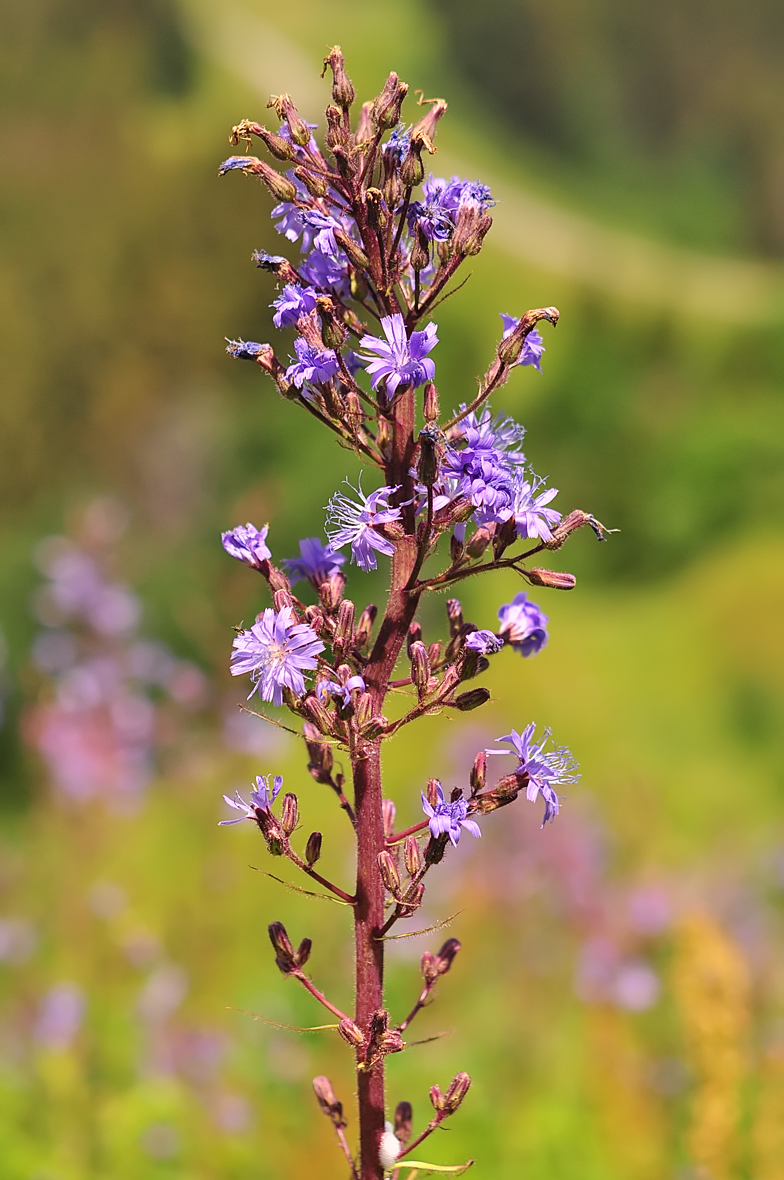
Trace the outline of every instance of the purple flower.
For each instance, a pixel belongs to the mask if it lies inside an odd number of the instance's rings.
[[[532,474],[529,482],[522,473],[518,473],[514,484],[512,513],[514,517],[519,538],[539,538],[546,543],[552,539],[551,525],[561,520],[561,513],[545,506],[557,495],[558,489],[550,489],[536,495],[538,489],[545,481]]]
[[[283,781],[282,776],[268,776],[256,776],[256,789],[251,791],[248,804],[236,790],[233,799],[224,794],[223,798],[229,806],[244,813],[238,818],[219,821],[219,826],[229,826],[240,822],[244,819],[256,820],[258,811],[269,812],[272,804],[282,788]],[[269,782],[272,777],[272,786],[270,789]]]
[[[316,288],[334,288],[347,295],[348,259],[336,259],[319,251],[314,249],[300,266],[299,270],[302,276]]]
[[[324,645],[309,625],[294,622],[292,607],[284,607],[278,614],[271,608],[265,609],[261,618],[248,630],[240,632],[234,640],[231,673],[236,676],[250,673],[261,699],[279,706],[283,703],[283,689],[288,688],[298,697],[305,693],[303,670],[314,670],[317,666],[316,656],[324,650]]]
[[[396,161],[399,165],[409,150],[409,135],[410,129],[401,124],[392,131],[389,138],[382,146],[382,152]]]
[[[361,675],[355,675],[348,678],[345,684],[330,680],[320,680],[317,686],[317,696],[324,703],[328,697],[340,698],[343,709],[351,705],[351,692],[357,690],[361,692],[365,691],[365,682]]]
[[[257,267],[274,273],[284,264],[288,261],[284,256],[278,256],[270,254],[263,250],[254,250],[251,256],[251,260],[255,263]]]
[[[386,340],[367,334],[360,339],[360,346],[374,353],[375,357],[362,356],[362,360],[371,378],[372,388],[377,389],[382,380],[386,380],[386,394],[391,398],[401,383],[416,387],[435,377],[435,363],[426,356],[437,344],[437,326],[431,322],[422,332],[413,332],[409,341],[406,335],[405,323],[402,315],[396,314],[382,318],[381,322]]]
[[[471,412],[455,427],[465,439],[471,431],[472,437],[483,442],[489,442],[492,447],[503,456],[503,461],[512,464],[521,464],[525,462],[525,457],[521,449],[526,429],[502,413],[493,416],[488,405],[478,413]],[[465,405],[460,405],[460,411],[465,410]]]
[[[257,157],[251,156],[231,156],[222,162],[219,168],[219,176],[223,176],[227,172],[231,170],[242,169],[257,161]]]
[[[343,229],[342,223],[334,218],[314,210],[303,212],[303,219],[306,226],[311,230],[316,231],[312,238],[314,247],[321,253],[335,257],[339,255],[340,249],[334,237],[335,231]]]
[[[291,143],[291,133],[288,123],[284,122],[280,125],[279,131],[279,135]],[[307,146],[307,151],[314,153],[319,153],[318,145],[313,135],[311,135],[309,142]],[[318,124],[304,121],[306,127],[312,131],[318,128]],[[306,149],[299,145],[294,145],[299,153],[304,154]]]
[[[288,284],[270,306],[277,309],[273,317],[273,324],[280,329],[295,326],[300,316],[312,312],[316,307],[316,292],[312,287],[303,288],[295,284]]]
[[[408,220],[410,229],[419,228],[429,240],[443,241],[448,239],[454,230],[458,211],[461,206],[471,203],[477,206],[483,211],[494,204],[488,187],[477,181],[466,181],[455,175],[449,182],[442,178],[434,178],[432,173],[423,186],[423,201],[412,203],[409,209]]]
[[[317,589],[324,582],[340,570],[346,559],[344,555],[333,552],[330,546],[324,546],[319,538],[313,537],[299,541],[300,558],[283,559],[282,563],[288,574],[292,585],[301,580],[306,579]]]
[[[298,337],[295,341],[297,360],[290,365],[286,372],[286,378],[291,381],[300,390],[305,383],[321,384],[328,382],[338,370],[338,363],[334,349],[319,350],[309,344],[302,337]]]
[[[465,800],[461,798],[454,802],[446,803],[442,787],[438,783],[437,790],[437,802],[434,809],[424,794],[421,795],[424,813],[429,817],[429,828],[434,839],[447,833],[453,846],[457,846],[461,833],[461,828],[465,828],[473,837],[481,837],[481,830],[475,821],[467,819],[467,805]]]
[[[542,337],[537,330],[533,329],[525,338],[521,354],[516,364],[524,366],[533,366],[541,373],[541,357],[545,350]],[[504,327],[503,336],[504,340],[512,333],[519,322],[519,319],[500,312]]]
[[[226,352],[235,359],[254,359],[266,349],[269,349],[270,345],[251,342],[247,342],[240,340],[227,340]]]
[[[465,444],[461,449],[450,446],[446,450],[442,467],[442,476],[456,480],[460,493],[478,509],[476,519],[478,523],[484,524],[496,521],[503,522],[511,517],[514,473],[505,453],[497,448],[492,433],[469,424],[463,426],[463,440]]]
[[[525,795],[532,803],[540,793],[545,802],[545,810],[542,828],[558,814],[560,801],[555,790],[556,786],[572,784],[578,781],[580,775],[575,773],[577,765],[567,747],[554,747],[548,752],[545,748],[551,736],[550,728],[545,729],[542,739],[537,744],[534,740],[535,723],[530,723],[521,735],[515,731],[496,740],[509,743],[513,747],[511,751],[487,750],[486,754],[515,754],[519,760],[514,774],[528,774],[529,780]]]
[[[465,648],[481,655],[487,655],[496,653],[504,646],[504,640],[488,630],[478,630],[469,634],[465,641]]]
[[[498,613],[498,617],[501,623],[500,634],[512,647],[524,657],[535,655],[549,642],[546,627],[548,619],[535,603],[529,601],[526,592],[519,592],[509,604],[502,605]]]
[[[376,530],[382,525],[398,520],[401,514],[399,507],[389,507],[388,500],[399,488],[385,486],[365,496],[360,487],[349,486],[360,497],[361,503],[357,503],[341,492],[336,492],[331,498],[326,508],[328,514],[326,528],[332,550],[350,543],[353,561],[366,573],[377,568],[376,551],[390,556],[395,552],[393,543]]]
[[[271,552],[266,543],[269,525],[264,525],[261,530],[257,530],[249,521],[245,526],[237,526],[233,529],[221,534],[222,543],[225,550],[232,557],[256,569],[260,568],[263,563],[271,557]]]

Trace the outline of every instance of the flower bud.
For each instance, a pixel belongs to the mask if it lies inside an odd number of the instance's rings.
[[[425,791],[425,795],[431,807],[435,808],[438,804],[438,789],[441,785],[439,780],[435,778],[428,780]]]
[[[349,389],[346,394],[345,399],[345,405],[344,420],[355,434],[363,425],[365,416],[358,396],[353,389]]]
[[[388,719],[383,714],[379,714],[372,717],[368,723],[361,728],[361,736],[367,740],[372,741],[384,734],[388,725]]]
[[[555,571],[539,568],[525,569],[525,576],[531,584],[563,590],[572,590],[576,584],[576,578],[572,573]]]
[[[343,1115],[343,1109],[342,1104],[335,1095],[328,1077],[320,1076],[313,1079],[313,1088],[320,1108],[323,1114],[330,1118],[336,1128],[342,1129],[347,1125]]]
[[[377,188],[373,187],[366,190],[364,194],[369,227],[378,232],[383,232],[388,223],[389,215],[382,191]]]
[[[272,255],[262,250],[254,250],[251,255],[251,259],[257,267],[271,273],[280,281],[286,284],[299,282],[298,277],[291,264],[285,257]]]
[[[292,160],[296,153],[294,145],[279,135],[270,131],[265,127],[254,121],[242,120],[239,124],[233,127],[229,139],[229,143],[236,147],[243,139],[250,148],[250,136],[255,135],[261,139],[273,156],[280,160]]]
[[[400,120],[401,107],[409,88],[408,84],[400,82],[396,73],[391,71],[380,95],[373,102],[370,114],[372,123],[376,130],[387,130],[393,128]]]
[[[385,888],[394,898],[400,897],[402,883],[399,870],[395,859],[388,850],[383,850],[378,856],[377,860],[380,872]]]
[[[425,168],[421,158],[422,144],[411,144],[400,166],[400,181],[407,187],[415,187],[421,184],[424,178]]]
[[[356,648],[362,648],[368,643],[377,614],[377,607],[373,604],[369,604],[365,608],[360,616],[356,629],[354,640]]]
[[[337,658],[342,658],[342,655],[348,653],[353,645],[354,631],[355,605],[351,600],[345,599],[339,605],[337,621],[333,643],[333,651]]]
[[[266,162],[254,157],[231,157],[219,168],[219,175],[223,175],[228,170],[242,166],[234,161],[245,160],[242,170],[245,174],[257,176],[266,186],[274,198],[279,201],[293,201],[296,196],[296,189],[292,181],[282,176]]]
[[[364,692],[359,694],[355,704],[355,718],[357,726],[361,730],[365,728],[371,720],[373,713],[373,700],[370,692]]]
[[[455,958],[461,948],[461,944],[458,939],[450,938],[443,944],[435,958],[438,974],[443,975],[449,971]]]
[[[451,240],[452,247],[455,254],[463,257],[476,255],[480,252],[483,244],[484,238],[492,225],[492,218],[486,214],[482,214],[479,205],[469,202],[459,208],[457,218],[456,227]]]
[[[334,760],[331,748],[328,744],[321,741],[319,729],[310,722],[306,721],[303,726],[304,735],[309,759],[308,769],[311,774],[318,782],[329,783]]]
[[[409,1141],[412,1130],[412,1122],[413,1116],[411,1103],[402,1100],[396,1107],[394,1125],[394,1135],[403,1146]]]
[[[422,860],[419,845],[416,836],[412,834],[406,837],[404,848],[404,860],[407,872],[412,877],[417,876],[421,869],[422,865]]]
[[[416,271],[421,271],[427,268],[430,262],[430,246],[429,241],[422,231],[418,229],[410,254],[410,263],[412,268]]]
[[[378,1046],[379,1052],[383,1055],[403,1051],[405,1044],[402,1035],[397,1029],[390,1029],[382,1034],[378,1039]]]
[[[285,121],[288,125],[292,141],[299,146],[305,146],[310,143],[311,133],[305,122],[301,119],[293,102],[287,93],[276,96],[272,96],[267,106],[274,108],[280,121]]]
[[[474,558],[479,558],[484,553],[490,542],[492,535],[488,528],[482,526],[477,529],[468,542],[466,546],[466,551],[469,557]]]
[[[294,169],[294,176],[305,188],[311,195],[317,198],[323,198],[328,194],[329,188],[327,183],[322,176],[314,172],[309,168],[299,166]]]
[[[420,431],[418,438],[419,452],[417,471],[420,482],[427,487],[432,487],[438,476],[439,465],[438,458],[438,430],[427,426]]]
[[[470,779],[471,793],[472,797],[484,788],[486,781],[487,755],[483,749],[477,753],[470,774]]]
[[[421,882],[412,883],[407,887],[403,896],[402,900],[407,910],[412,913],[421,906],[424,893],[424,884]]]
[[[322,846],[322,833],[318,831],[313,831],[309,837],[306,845],[305,854],[306,863],[311,867],[320,859]]]
[[[333,77],[332,96],[333,100],[342,110],[347,111],[355,101],[355,90],[345,71],[344,58],[340,46],[332,46],[324,61],[324,67],[322,71],[322,78],[328,67],[332,69]]]
[[[298,822],[298,804],[297,795],[288,792],[284,797],[281,808],[280,821],[281,826],[286,835],[289,837],[296,827]]]
[[[390,840],[394,833],[395,829],[396,805],[391,799],[384,799],[382,803],[382,809],[385,839]]]
[[[415,619],[409,626],[406,640],[408,657],[411,658],[411,651],[412,647],[415,642],[421,641],[422,637],[422,631],[421,624]]]
[[[458,523],[454,528],[450,538],[450,559],[453,565],[457,565],[462,560],[465,550],[465,545],[464,541],[465,535],[465,525]]]
[[[333,104],[328,104],[325,113],[327,125],[327,130],[325,134],[325,143],[331,149],[338,146],[346,150],[349,140],[349,133],[346,129],[343,122],[343,113],[339,107]]]
[[[421,970],[424,980],[428,985],[432,985],[436,980],[440,974],[437,968],[437,957],[431,952],[425,951],[421,960]]]
[[[437,1084],[430,1088],[430,1100],[436,1112],[440,1112],[444,1110],[445,1106],[444,1095]]]
[[[285,608],[293,608],[294,602],[291,594],[288,589],[278,589],[273,596],[273,603],[276,611],[279,612]]]
[[[461,711],[470,711],[479,707],[488,701],[491,695],[486,687],[472,689],[457,696],[453,703],[456,708]]]
[[[449,626],[450,635],[453,639],[458,636],[462,628],[464,623],[461,603],[456,599],[448,599],[446,604]]]
[[[373,100],[367,100],[361,107],[360,115],[354,135],[355,145],[360,146],[373,138],[373,134],[372,112],[375,104]]]
[[[276,962],[280,970],[285,974],[290,972],[294,966],[294,951],[286,930],[281,922],[273,922],[268,928],[269,937],[276,954]]]
[[[460,1072],[451,1082],[444,1099],[444,1108],[450,1113],[456,1111],[463,1101],[471,1085],[471,1077],[465,1072]]]
[[[336,241],[346,254],[352,265],[360,270],[366,270],[369,266],[369,261],[367,256],[360,246],[342,230],[335,230],[333,235]]]
[[[440,411],[438,393],[435,383],[431,381],[426,383],[424,388],[423,403],[423,411],[426,422],[430,423],[434,422],[438,419]]]
[[[332,734],[333,724],[329,713],[323,704],[318,699],[315,695],[307,695],[302,702],[304,708],[311,720],[321,733],[328,734]]]
[[[338,1031],[342,1038],[355,1048],[359,1048],[365,1045],[365,1038],[363,1034],[356,1024],[351,1020],[347,1018],[338,1023]]]
[[[560,548],[571,533],[588,523],[589,518],[587,514],[581,510],[574,510],[565,517],[553,528],[551,541],[545,542],[546,548],[553,550]]]
[[[304,938],[301,942],[294,956],[293,960],[295,968],[301,969],[309,959],[312,948],[312,940],[308,938]]]
[[[340,604],[345,586],[345,576],[337,570],[325,581],[319,584],[318,591],[321,604],[327,613],[332,614]]]
[[[411,677],[420,697],[426,695],[431,674],[427,651],[424,644],[418,640],[411,644],[410,650],[411,666]]]

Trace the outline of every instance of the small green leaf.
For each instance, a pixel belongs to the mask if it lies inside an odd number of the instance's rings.
[[[463,1165],[439,1165],[411,1160],[403,1160],[393,1166],[395,1171],[401,1168],[412,1168],[421,1169],[427,1172],[435,1172],[455,1175],[463,1173],[474,1163],[473,1158]]]

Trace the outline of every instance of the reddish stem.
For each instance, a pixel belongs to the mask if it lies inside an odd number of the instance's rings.
[[[389,837],[387,841],[387,847],[400,842],[410,835],[424,830],[429,824],[429,820],[425,820]]]
[[[319,991],[303,972],[296,970],[290,973],[292,977],[298,979],[309,992],[326,1008],[341,1021],[348,1019],[345,1013],[344,1013],[330,1002],[323,993]]]

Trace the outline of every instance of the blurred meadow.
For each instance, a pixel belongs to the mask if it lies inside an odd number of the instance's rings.
[[[774,0],[749,0],[741,18],[727,0],[650,3],[431,0],[207,3],[203,0],[32,0],[1,11],[0,327],[5,395],[0,403],[0,1172],[10,1180],[219,1180],[345,1174],[309,1085],[326,1072],[348,1106],[353,1086],[348,1052],[332,1033],[299,1034],[252,1019],[311,1026],[321,1014],[276,971],[265,928],[273,918],[314,939],[313,979],[349,1004],[350,926],[339,905],[301,898],[253,868],[288,877],[247,824],[223,831],[223,793],[273,771],[299,794],[305,830],[323,830],[327,870],[350,882],[349,840],[333,798],[309,778],[300,742],[237,711],[243,690],[227,674],[233,627],[267,605],[253,577],[220,550],[220,528],[269,521],[276,556],[321,529],[325,500],[358,463],[299,417],[256,369],[227,359],[223,338],[271,339],[272,280],[249,262],[253,248],[280,252],[265,190],[242,177],[216,178],[229,127],[243,117],[265,119],[267,96],[286,89],[314,122],[329,93],[319,74],[325,48],[339,41],[361,99],[377,94],[389,70],[451,105],[439,131],[435,173],[483,178],[497,199],[496,224],[464,290],[439,309],[438,383],[444,407],[469,398],[499,335],[499,313],[557,304],[563,318],[545,337],[544,373],[519,369],[496,403],[527,426],[527,455],[558,489],[561,509],[580,506],[619,531],[604,546],[579,533],[559,556],[579,579],[574,593],[534,596],[550,617],[550,643],[535,660],[497,659],[488,678],[494,701],[461,722],[433,718],[389,748],[386,773],[402,824],[416,822],[427,777],[461,783],[476,750],[535,717],[574,751],[583,773],[555,824],[540,832],[538,809],[523,802],[484,823],[482,841],[450,852],[416,927],[447,918],[464,951],[416,1035],[450,1034],[389,1061],[389,1105],[408,1098],[421,1129],[430,1085],[466,1068],[475,1086],[430,1156],[448,1163],[476,1157],[476,1175],[502,1180],[784,1179],[784,398],[784,14]],[[389,1006],[397,1018],[418,994],[418,959],[438,935],[389,942]],[[465,616],[488,628],[519,586],[503,574],[464,595]],[[383,601],[384,570],[348,581],[357,602]],[[83,702],[84,728],[63,730],[56,695]],[[97,606],[75,620],[68,594],[87,579]],[[446,633],[444,599],[431,601],[428,640]],[[87,698],[99,680],[112,707]]]

